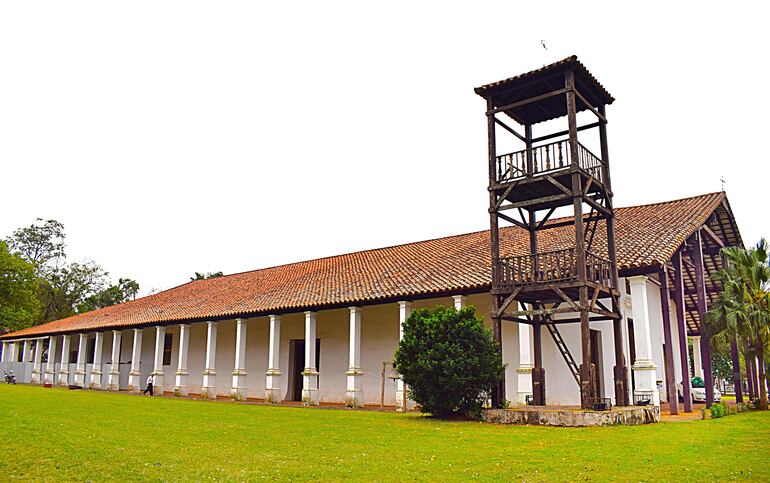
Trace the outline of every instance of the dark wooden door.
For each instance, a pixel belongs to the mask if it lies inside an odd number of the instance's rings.
[[[292,340],[293,345],[292,366],[292,401],[301,401],[302,399],[303,377],[302,372],[304,372],[305,358],[305,343],[304,339]],[[320,372],[320,339],[316,338],[316,370]],[[319,387],[320,385],[320,376],[319,378]]]
[[[304,369],[304,362],[305,344],[304,340],[295,340],[294,343],[293,362],[292,366],[293,370],[292,401],[302,401],[302,396],[303,378],[302,373]]]
[[[593,376],[594,393],[596,397],[603,397],[602,384],[603,366],[602,368],[600,353],[601,355],[601,333],[597,330],[590,330],[591,346],[591,361],[595,369]]]

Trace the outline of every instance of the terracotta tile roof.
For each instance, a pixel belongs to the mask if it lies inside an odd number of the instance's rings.
[[[464,292],[482,292],[489,288],[491,276],[489,238],[488,230],[472,233],[329,257],[192,282],[132,301],[7,334],[3,338],[132,327],[164,323],[218,319],[340,307]],[[642,267],[656,266],[669,259],[682,242],[710,217],[726,198],[724,193],[713,193],[675,201],[616,209],[617,256],[621,271]],[[575,243],[573,227],[561,227],[539,232],[541,250],[565,248]],[[510,227],[502,229],[501,238],[503,255],[525,254],[528,250],[528,234],[519,228]],[[598,254],[606,254],[606,243],[600,226],[594,246]]]

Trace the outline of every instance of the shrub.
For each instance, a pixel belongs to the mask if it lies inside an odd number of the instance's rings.
[[[421,410],[439,417],[446,417],[457,413],[465,415],[479,412],[482,405],[491,392],[493,385],[502,379],[504,369],[496,342],[492,338],[491,332],[475,314],[475,309],[470,306],[456,312],[454,308],[438,307],[414,310],[403,325],[403,336],[395,356],[395,365],[408,387],[408,395],[421,406]]]
[[[720,418],[730,414],[729,408],[726,403],[713,403],[710,409],[711,413],[711,418]]]

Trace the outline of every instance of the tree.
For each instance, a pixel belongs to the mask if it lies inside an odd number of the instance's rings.
[[[73,262],[50,271],[43,286],[43,290],[40,296],[43,304],[43,321],[46,322],[60,319],[79,313],[79,308],[90,297],[104,290],[107,284],[108,274],[101,266],[92,261]]]
[[[37,320],[29,325],[48,322],[125,301],[136,296],[139,287],[137,283],[130,279],[120,279],[117,285],[109,285],[108,273],[96,262],[89,261],[66,263],[65,239],[66,235],[63,224],[55,220],[42,221],[39,217],[33,225],[15,230],[6,242],[10,252],[31,265],[37,280],[35,292],[39,307]]]
[[[77,307],[77,312],[82,313],[101,308],[114,305],[135,299],[139,289],[139,285],[136,281],[126,278],[120,278],[117,284],[112,285],[92,295],[85,298]]]
[[[223,272],[222,271],[219,271],[215,272],[207,272],[205,273],[195,272],[195,276],[190,278],[191,281],[201,280],[220,277],[224,276]]]
[[[770,272],[768,246],[764,238],[756,246],[748,250],[737,247],[726,247],[722,251],[727,263],[712,278],[723,286],[723,290],[707,317],[705,326],[710,336],[718,338],[727,338],[731,341],[745,338],[749,341],[759,361],[763,361],[770,337]],[[759,363],[759,380],[763,382],[759,384],[759,408],[768,409],[767,391],[764,383],[766,378],[764,364]]]
[[[63,224],[55,220],[48,220],[41,224],[34,223],[28,227],[20,228],[14,231],[7,241],[11,251],[18,254],[26,260],[34,264],[38,271],[42,270],[50,264],[65,258],[65,236]],[[42,222],[42,218],[37,218],[35,222]]]
[[[35,266],[20,256],[11,253],[6,242],[0,240],[0,329],[11,331],[19,330],[33,325],[40,319],[41,305],[37,297],[40,282],[35,273]]]
[[[466,307],[458,312],[453,308],[438,307],[428,309],[418,309],[412,312],[409,318],[404,322],[402,339],[395,355],[395,366],[408,388],[410,397],[418,403],[424,411],[439,417],[477,412],[491,393],[493,385],[502,379],[504,368],[498,350],[498,345],[493,341],[491,331],[484,326],[483,321],[476,317],[474,307]]]

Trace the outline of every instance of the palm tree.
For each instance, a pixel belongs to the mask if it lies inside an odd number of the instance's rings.
[[[762,238],[756,246],[748,250],[737,247],[725,247],[722,252],[726,260],[725,267],[714,275],[713,279],[722,284],[723,290],[707,317],[706,329],[712,336],[729,340],[731,344],[739,337],[749,339],[759,361],[763,361],[765,350],[770,339],[770,267],[767,262],[770,258],[768,243]],[[759,363],[759,405],[761,409],[768,409],[768,403],[765,382],[766,378],[764,365]]]

